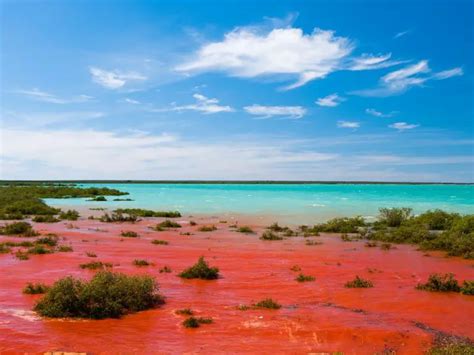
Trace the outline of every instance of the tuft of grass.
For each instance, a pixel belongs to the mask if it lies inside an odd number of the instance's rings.
[[[93,270],[109,268],[113,267],[112,263],[103,262],[99,261],[93,261],[95,262],[91,262],[82,264],[79,265],[81,269],[86,269]]]
[[[51,247],[56,246],[58,242],[58,238],[57,236],[53,234],[54,235],[47,235],[49,236],[39,238],[35,240],[35,244],[39,244],[46,245]]]
[[[61,221],[52,215],[38,215],[34,217],[33,217],[32,221],[38,223],[55,223]]]
[[[157,217],[172,218],[176,218],[181,217],[181,213],[177,211],[156,211],[144,209],[136,208],[125,208],[127,209],[120,208],[122,209],[118,209],[114,210],[114,212],[123,214],[134,215],[138,217]]]
[[[198,279],[211,280],[219,278],[219,269],[215,267],[210,267],[205,260],[203,256],[201,256],[196,264],[185,270],[181,272],[178,276],[182,278],[189,279]]]
[[[162,231],[171,228],[179,228],[183,227],[178,223],[170,220],[166,220],[159,223],[153,228],[153,229],[157,231]]]
[[[379,221],[385,224],[389,227],[398,227],[410,218],[411,218],[412,212],[412,208],[380,208],[379,211],[380,215],[379,216]]]
[[[45,247],[43,244],[37,244],[27,250],[27,253],[30,254],[38,254],[36,255],[48,254],[53,253],[53,250],[50,249]]]
[[[262,240],[283,240],[283,237],[282,237],[277,234],[276,234],[269,230],[268,230],[264,232],[263,233],[260,238]]]
[[[290,228],[285,226],[286,227],[281,226],[276,222],[271,225],[265,228],[273,232],[279,233],[280,232],[284,232],[288,230]]]
[[[29,256],[28,253],[19,250],[19,251],[16,252],[15,255],[16,258],[23,261],[28,260],[29,260]]]
[[[175,311],[175,314],[182,315],[186,315],[191,316],[195,313],[189,308],[184,308],[186,309],[180,309]]]
[[[152,244],[159,245],[168,245],[169,243],[170,242],[163,240],[155,239],[151,241]]]
[[[24,287],[22,292],[25,294],[42,294],[46,293],[49,288],[48,286],[42,283],[26,283],[28,284]]]
[[[93,252],[86,252],[86,256],[95,258],[96,257],[98,256]]]
[[[61,245],[58,247],[58,251],[61,252],[73,252],[73,248],[71,246],[65,245]]]
[[[275,309],[280,309],[281,307],[281,305],[277,303],[277,302],[270,298],[266,298],[254,304],[255,309],[256,308]]]
[[[450,273],[444,274],[439,274],[435,273],[430,275],[427,282],[423,284],[419,283],[416,287],[416,289],[421,290],[433,292],[460,292],[461,289],[459,285],[457,280],[454,278],[454,274]]]
[[[295,265],[291,267],[290,270],[296,272],[297,272],[301,271],[301,267],[299,265]]]
[[[149,309],[163,303],[163,297],[158,294],[158,287],[154,279],[149,276],[129,276],[124,274],[107,271],[100,271],[89,282],[76,279],[71,276],[66,277],[55,282],[52,287],[48,289],[44,297],[35,305],[34,310],[42,316],[57,318],[65,317],[99,319],[108,318],[118,318],[123,315]]]
[[[192,316],[188,318],[182,323],[184,327],[189,328],[197,328],[202,324],[209,324],[213,322],[212,318],[205,318],[201,317],[197,318]]]
[[[340,237],[342,241],[347,242],[353,241],[352,240],[347,233],[342,233]]]
[[[474,355],[474,344],[466,342],[462,342],[460,343],[456,343],[438,346],[433,347],[426,353],[429,355]]]
[[[129,222],[133,223],[137,221],[138,220],[137,216],[133,215],[129,215],[120,213],[115,213],[115,212],[110,215],[106,212],[100,219],[101,222],[109,223],[113,223],[118,222],[118,223],[125,222]]]
[[[236,231],[240,233],[249,234],[254,234],[255,232],[248,226],[244,226],[237,228],[237,230]]]
[[[80,216],[78,211],[74,210],[68,210],[66,211],[61,211],[59,215],[59,219],[64,220],[77,221]]]
[[[87,200],[87,201],[96,202],[103,202],[108,200],[103,196],[98,196]]]
[[[460,289],[460,293],[466,295],[474,295],[474,280],[465,280],[462,285]]]
[[[335,218],[328,221],[324,223],[315,225],[310,230],[314,232],[339,233],[354,233],[358,232],[359,228],[366,226],[364,219],[360,216],[356,217],[348,218],[349,217],[339,218]]]
[[[296,278],[295,280],[298,282],[306,282],[315,281],[315,277],[310,275],[305,275],[301,273]]]
[[[0,227],[0,234],[5,235],[16,235],[24,237],[33,237],[39,235],[32,227],[28,222],[20,221],[22,222],[16,222],[4,225],[3,227]]]
[[[218,228],[214,225],[206,225],[204,226],[200,226],[202,227],[198,228],[198,231],[203,232],[210,232],[218,230],[216,229]]]
[[[0,243],[0,254],[6,254],[11,252],[11,250],[10,246],[9,246],[5,243]]]
[[[190,226],[196,226],[197,224],[197,222],[191,220],[190,223],[189,221]]]
[[[373,283],[369,280],[364,279],[358,276],[356,276],[354,280],[350,281],[348,281],[345,285],[346,288],[371,288],[373,287]]]
[[[148,261],[144,259],[135,259],[133,262],[134,265],[140,267],[149,266],[153,264]]]
[[[137,233],[133,231],[122,231],[121,234],[122,237],[134,238],[138,238],[139,237],[138,233]]]

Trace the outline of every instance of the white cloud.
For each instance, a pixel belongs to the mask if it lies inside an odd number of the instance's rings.
[[[59,97],[53,94],[42,91],[37,88],[34,88],[30,90],[17,90],[13,92],[19,94],[20,94],[28,97],[38,101],[59,104],[81,103],[89,101],[93,99],[93,97],[86,95],[78,95],[67,99]]]
[[[388,126],[391,128],[397,129],[399,131],[410,130],[419,127],[419,125],[417,124],[409,124],[405,122],[397,122],[390,125]]]
[[[391,53],[389,53],[384,55],[380,54],[379,55],[365,54],[360,57],[353,59],[351,65],[349,69],[353,71],[370,70],[385,68],[403,63],[402,61],[390,61]]]
[[[283,116],[295,119],[301,118],[305,115],[307,111],[304,107],[300,106],[267,106],[255,104],[253,105],[243,107],[246,112],[252,115],[258,116],[261,118],[268,118],[276,116]]]
[[[137,105],[141,103],[140,101],[128,98],[124,98],[123,101],[127,103]]]
[[[361,90],[352,93],[364,96],[389,96],[403,93],[412,87],[419,86],[423,86],[424,83],[430,80],[443,80],[455,76],[463,75],[463,72],[461,68],[455,68],[428,75],[431,71],[426,60],[422,60],[417,63],[389,73],[382,77],[379,83],[379,87],[375,89]]]
[[[338,121],[337,124],[338,127],[341,128],[347,128],[356,129],[360,127],[360,123],[359,122],[351,121]]]
[[[336,93],[334,93],[322,98],[318,98],[315,103],[320,106],[329,107],[334,107],[338,106],[341,102],[345,101],[345,99],[341,97]]]
[[[292,89],[303,85],[312,80],[324,78],[333,71],[340,69],[343,59],[353,51],[353,45],[347,38],[335,36],[333,31],[327,31],[316,29],[310,34],[304,34],[302,30],[297,28],[281,28],[275,29],[261,35],[257,29],[250,27],[241,27],[227,33],[222,41],[214,42],[203,45],[197,52],[192,59],[176,67],[178,71],[187,72],[222,71],[232,76],[248,78],[271,75],[293,75],[298,78],[296,82],[286,87],[286,89]]]
[[[406,35],[412,32],[410,31],[412,30],[404,30],[406,31],[402,31],[395,34],[393,38],[396,39],[397,39]]]
[[[396,111],[392,111],[389,113],[384,113],[372,108],[367,108],[365,111],[366,113],[376,117],[381,117],[385,118],[392,117],[397,113]]]
[[[1,114],[1,121],[2,121],[9,126],[18,126],[39,127],[62,124],[75,124],[79,122],[100,118],[105,116],[105,113],[97,111],[70,111],[38,112],[21,113],[13,111],[8,111]]]
[[[110,71],[105,70],[95,67],[90,67],[89,70],[93,81],[98,84],[106,88],[111,89],[118,89],[122,87],[130,81],[143,81],[147,79],[147,77],[139,73],[134,72],[130,72]]]
[[[232,107],[228,106],[224,106],[219,104],[219,100],[215,98],[209,98],[201,94],[197,93],[192,96],[196,100],[195,104],[185,105],[175,105],[168,108],[160,109],[153,109],[152,111],[156,112],[177,111],[184,111],[188,110],[201,112],[205,114],[212,114],[226,112],[233,112],[235,111]]]

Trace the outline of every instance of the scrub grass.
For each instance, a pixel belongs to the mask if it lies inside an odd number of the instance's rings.
[[[27,285],[23,288],[22,292],[25,294],[42,294],[46,293],[49,288],[48,286],[42,283],[27,283]]]
[[[364,279],[358,276],[356,276],[354,280],[350,281],[347,282],[344,286],[347,288],[371,288],[373,287],[373,283],[369,280]]]
[[[157,217],[172,218],[176,218],[181,217],[181,213],[177,211],[156,211],[144,209],[136,208],[125,208],[127,209],[120,208],[122,209],[117,209],[113,212],[125,214],[134,215],[138,217]]]
[[[280,309],[281,307],[281,305],[277,303],[277,302],[270,298],[266,298],[254,304],[255,309],[256,308],[265,309]]]
[[[8,224],[3,225],[5,226],[0,227],[0,234],[3,235],[15,235],[23,237],[32,237],[37,236],[39,235],[28,222],[20,221],[22,222],[16,222]]]
[[[300,283],[304,282],[308,282],[315,281],[315,276],[305,275],[301,273],[296,278],[295,280]]]
[[[262,240],[269,240],[273,241],[278,240],[283,240],[284,238],[279,235],[275,233],[270,230],[266,230],[268,231],[263,232],[260,238]]]
[[[204,225],[206,226],[202,226],[198,228],[198,231],[203,232],[210,232],[218,230],[216,229],[218,228],[214,225]]]
[[[122,237],[133,238],[137,238],[139,237],[138,233],[137,233],[133,231],[122,231],[121,234]]]
[[[211,280],[219,278],[219,269],[216,267],[210,267],[205,260],[203,256],[201,256],[196,264],[185,270],[181,272],[178,276],[185,279],[196,279]]]
[[[155,239],[151,241],[152,244],[159,245],[168,245],[169,243],[170,242],[163,240]]]
[[[421,290],[433,292],[460,292],[461,289],[457,281],[452,273],[448,273],[446,274],[431,274],[428,279],[427,283],[421,283],[416,286],[416,289]]]
[[[99,261],[93,261],[95,262],[91,262],[82,264],[79,265],[81,269],[97,270],[98,269],[112,268],[113,267],[112,263],[103,262]]]

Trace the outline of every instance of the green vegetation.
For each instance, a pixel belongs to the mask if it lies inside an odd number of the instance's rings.
[[[113,212],[125,214],[134,215],[138,217],[155,217],[174,218],[181,217],[181,216],[180,212],[176,211],[156,211],[144,209],[134,208],[128,208],[124,209],[117,209]]]
[[[58,238],[57,236],[53,234],[54,235],[48,235],[44,237],[38,238],[35,240],[35,244],[41,244],[46,245],[51,247],[56,246],[58,242]]]
[[[249,234],[254,234],[255,232],[248,226],[244,226],[237,228],[237,230],[236,231],[240,233]]]
[[[369,288],[373,287],[373,283],[371,281],[367,280],[364,279],[358,276],[354,279],[355,280],[349,281],[345,284],[346,289],[347,288]]]
[[[113,201],[133,201],[133,199],[127,198],[114,198]]]
[[[195,226],[198,224],[194,221],[191,221],[189,222],[190,226]]]
[[[35,305],[34,310],[42,316],[55,318],[64,317],[99,319],[108,318],[118,318],[123,315],[149,309],[163,303],[163,298],[157,293],[158,288],[154,279],[149,276],[128,276],[124,274],[107,271],[100,271],[89,282],[80,280],[69,276],[58,281],[48,290],[43,298]]]
[[[166,220],[159,223],[154,227],[151,229],[154,229],[156,231],[163,231],[167,229],[174,228],[179,228],[183,227],[178,223],[170,220]]]
[[[78,211],[74,210],[68,210],[66,211],[61,211],[59,215],[59,219],[64,220],[77,221],[80,216]]]
[[[182,278],[189,279],[198,279],[211,280],[219,278],[219,269],[215,267],[209,267],[208,263],[205,261],[203,256],[201,256],[196,264],[185,270],[181,272],[178,276]]]
[[[135,259],[133,262],[134,265],[139,267],[148,266],[152,265],[152,263],[144,259]]]
[[[335,218],[321,224],[317,224],[311,228],[309,228],[309,231],[319,232],[334,233],[354,233],[358,232],[361,227],[365,227],[366,223],[362,217],[358,216],[357,217],[347,218],[349,217],[339,218]]]
[[[302,274],[301,272],[295,280],[298,282],[305,282],[316,281],[314,276],[306,275]]]
[[[185,328],[197,328],[202,324],[209,324],[213,322],[212,318],[205,318],[199,317],[201,318],[192,317],[190,317],[185,320],[182,323]]]
[[[6,254],[11,252],[11,248],[7,245],[5,244],[7,243],[1,243],[0,246],[0,254]]]
[[[22,292],[25,294],[42,294],[46,293],[49,288],[48,286],[42,283],[26,283],[28,284],[24,287]]]
[[[93,270],[109,268],[113,267],[114,266],[110,263],[104,263],[100,261],[93,261],[95,262],[91,262],[82,264],[79,265],[81,269],[86,269]]]
[[[340,237],[342,241],[347,242],[348,242],[352,241],[352,237],[351,239],[347,233],[342,233]]]
[[[393,248],[392,244],[388,243],[383,243],[380,245],[380,249],[388,251],[389,250]]]
[[[416,289],[421,290],[433,292],[460,292],[460,287],[457,281],[452,273],[441,275],[443,274],[431,274],[428,279],[427,283],[421,284],[421,283],[416,286]]]
[[[277,302],[270,298],[266,298],[254,304],[254,307],[257,308],[273,309],[277,309],[281,308],[281,305],[277,303]]]
[[[163,266],[165,267],[160,268],[159,272],[162,273],[171,273],[172,271],[173,270],[169,267],[167,266]]]
[[[465,280],[462,285],[460,289],[460,293],[466,295],[474,295],[474,280]]]
[[[61,252],[73,252],[73,248],[70,246],[64,245],[62,245],[58,247],[58,251]]]
[[[122,231],[121,234],[122,237],[135,238],[139,237],[138,233],[137,233],[133,231]]]
[[[379,216],[379,221],[389,227],[399,227],[403,223],[407,221],[411,216],[412,212],[412,208],[379,208],[380,215]]]
[[[32,221],[38,223],[55,223],[61,221],[52,215],[38,215],[34,217],[33,217]]]
[[[261,235],[260,239],[263,240],[284,240],[282,239],[284,238],[279,235],[274,233],[270,230],[267,230]]]
[[[32,227],[30,223],[24,222],[15,222],[13,223],[3,225],[5,226],[0,227],[0,234],[5,235],[16,235],[24,237],[33,237],[39,235]]]
[[[211,226],[204,225],[206,226],[200,226],[202,227],[198,228],[198,231],[203,232],[210,232],[218,230],[216,229],[218,228],[214,225],[209,225]]]
[[[187,315],[192,316],[194,313],[191,309],[187,308],[183,309],[180,309],[175,311],[176,314],[181,315]]]
[[[94,258],[98,256],[93,252],[86,252],[86,256],[90,257],[94,257]]]
[[[98,196],[87,200],[87,201],[96,202],[103,202],[108,200],[103,196]]]
[[[30,254],[35,254],[40,255],[53,253],[54,252],[52,249],[48,248],[41,244],[37,244],[27,250],[27,253]]]
[[[128,215],[120,213],[113,213],[110,215],[106,212],[100,219],[101,222],[112,223],[117,222],[121,223],[122,222],[130,222],[134,223],[138,220],[137,216],[133,215]]]
[[[474,343],[465,341],[467,342],[460,341],[462,342],[456,342],[444,345],[435,346],[426,353],[429,355],[474,355]]]
[[[151,241],[152,244],[159,245],[168,245],[169,243],[168,241],[155,239]]]

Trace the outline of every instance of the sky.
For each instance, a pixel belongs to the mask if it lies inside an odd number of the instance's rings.
[[[107,1],[103,0],[57,1],[0,0],[0,119],[0,179],[103,179],[310,180],[474,182],[473,71],[473,2],[468,0],[366,1],[362,0],[290,1]]]

